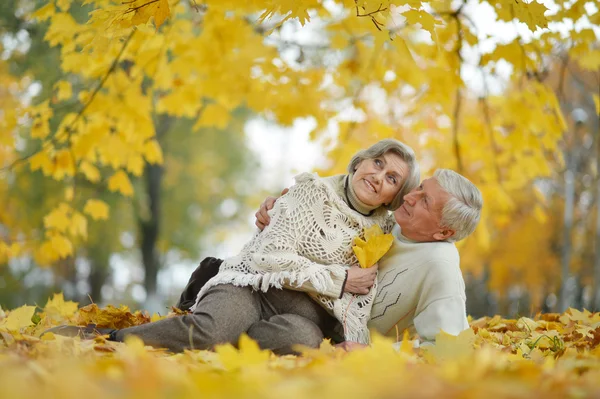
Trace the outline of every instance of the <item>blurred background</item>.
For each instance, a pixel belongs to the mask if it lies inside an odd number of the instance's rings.
[[[371,2],[311,2],[310,21],[279,16],[261,20],[261,12],[246,3],[170,1],[172,14],[159,29],[140,27],[133,40],[121,31],[108,34],[89,20],[91,12],[110,2],[3,0],[0,4],[0,161],[3,166],[0,176],[0,305],[8,310],[26,303],[43,305],[54,291],[80,303],[122,304],[164,314],[176,302],[192,271],[205,256],[225,257],[236,253],[254,232],[254,213],[263,199],[292,184],[295,173],[341,174],[354,152],[384,137],[395,137],[414,147],[426,178],[438,167],[453,168],[473,180],[484,192],[485,213],[476,234],[459,244],[469,314],[514,316],[564,310],[568,307],[600,309],[600,130],[598,114],[600,87],[600,53],[598,49],[598,3],[584,1],[542,2],[549,23],[544,23],[532,5],[523,18],[509,1],[447,1],[427,3],[393,2],[384,10]],[[61,226],[53,210],[66,202],[71,209],[82,209],[90,198],[103,201],[110,211],[105,218],[87,216],[85,237],[76,234],[75,210],[62,232],[72,249],[50,258],[39,248],[61,252],[52,232]],[[162,161],[127,153],[127,135],[139,133],[137,121],[124,130],[118,120],[136,112],[146,112],[152,128],[149,136],[159,147]],[[60,152],[84,141],[76,136],[97,138],[88,146],[100,154],[88,159],[72,153],[72,173],[62,172]],[[113,170],[125,170],[132,184],[132,195],[121,195],[108,179]],[[102,145],[125,161],[118,169],[101,151]],[[102,117],[109,121],[101,133],[86,130]],[[216,107],[225,107],[227,116],[218,120]],[[117,83],[120,75],[130,80],[125,88]],[[50,162],[30,155],[47,152]],[[68,130],[80,118],[81,130]]]

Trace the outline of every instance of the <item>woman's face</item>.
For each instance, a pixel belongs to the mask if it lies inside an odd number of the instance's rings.
[[[408,164],[398,155],[392,152],[388,152],[377,158],[364,160],[359,163],[353,175],[352,182],[355,193],[359,200],[365,204],[371,206],[378,206],[391,203],[404,183],[409,173]]]

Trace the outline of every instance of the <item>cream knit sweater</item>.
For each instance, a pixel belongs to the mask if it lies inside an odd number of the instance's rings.
[[[397,225],[393,230],[395,238],[392,248],[379,262],[378,279],[378,291],[373,305],[369,327],[385,334],[393,330],[396,324],[400,332],[414,324],[416,330],[423,341],[432,342],[441,330],[456,335],[469,327],[466,316],[465,303],[465,286],[460,267],[459,255],[455,245],[449,242],[414,242],[402,236],[400,229]]]
[[[219,269],[219,273],[202,288],[192,310],[198,305],[199,300],[210,287],[220,284],[232,284],[240,286],[251,286],[255,289],[265,291],[271,288],[288,288],[306,291],[337,318],[343,326],[345,339],[363,343],[369,343],[369,333],[367,327],[376,288],[366,295],[355,295],[344,292],[338,300],[349,265],[358,264],[351,248],[353,238],[362,235],[363,229],[378,223],[386,233],[391,230],[392,224],[386,208],[378,208],[369,218],[350,209],[344,199],[344,175],[321,178],[314,174],[305,173],[296,177],[296,183],[287,194],[279,198],[270,212],[271,221],[261,234],[257,233],[238,255],[225,260]]]

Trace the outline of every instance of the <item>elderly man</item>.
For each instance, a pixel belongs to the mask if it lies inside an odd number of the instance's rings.
[[[468,327],[465,305],[465,287],[459,264],[459,255],[454,243],[465,238],[473,232],[479,221],[483,201],[480,191],[468,180],[456,172],[440,168],[434,175],[404,197],[404,204],[393,213],[397,224],[393,232],[395,239],[392,248],[379,262],[378,273],[376,267],[370,269],[350,268],[344,289],[351,285],[354,292],[367,292],[377,276],[377,292],[368,326],[386,335],[396,327],[401,331],[413,324],[422,341],[430,343],[441,330],[456,335]],[[194,273],[179,302],[179,307],[186,308],[193,301],[201,285],[218,271],[219,259],[207,258]],[[265,347],[273,346],[271,340],[285,340],[287,332],[281,329],[276,332],[265,331],[250,335]],[[272,208],[276,198],[269,197],[262,205],[257,215],[257,227],[262,228],[270,222],[267,210]],[[340,345],[348,350],[361,345],[355,343],[345,342]]]

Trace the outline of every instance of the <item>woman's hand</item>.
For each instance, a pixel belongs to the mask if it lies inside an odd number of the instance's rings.
[[[347,272],[348,274],[345,286],[344,287],[344,292],[363,295],[368,293],[375,281],[377,275],[378,263],[368,268],[362,268],[358,266],[353,266],[349,268]]]
[[[256,219],[255,224],[261,231],[270,223],[270,217],[267,212],[272,209],[278,197],[274,197],[268,196],[265,200],[260,206],[259,210],[255,214]],[[281,195],[286,194],[290,189],[286,188],[282,190]]]
[[[341,348],[348,352],[358,349],[363,349],[368,347],[368,345],[363,344],[351,341],[345,341],[334,345],[334,346],[338,348]]]

